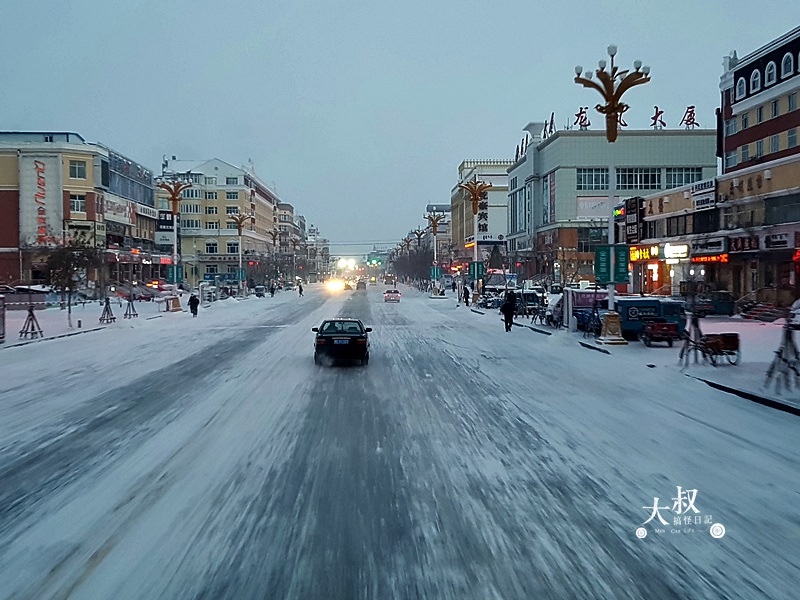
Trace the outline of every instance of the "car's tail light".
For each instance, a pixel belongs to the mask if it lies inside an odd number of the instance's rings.
[[[326,342],[327,341],[323,338],[318,338],[316,341],[317,344],[320,345],[324,345]]]
[[[366,338],[359,338],[355,340],[357,344],[366,344]]]

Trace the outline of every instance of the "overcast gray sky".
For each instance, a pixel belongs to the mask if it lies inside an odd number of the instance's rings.
[[[171,0],[82,0],[56,1],[4,0],[0,5],[0,130],[69,130],[103,143],[158,172],[163,154],[185,159],[219,158],[240,166],[252,158],[258,175],[334,243],[400,240],[409,230],[422,225],[427,203],[447,203],[462,159],[512,159],[526,124],[554,115],[559,129],[572,120],[580,105],[594,107],[600,96],[573,83],[575,64],[595,68],[611,42],[618,46],[617,64],[628,67],[637,58],[651,66],[652,83],[627,92],[629,127],[648,128],[655,104],[664,110],[668,127],[677,127],[687,105],[694,104],[702,127],[713,127],[722,57],[735,48],[742,57],[800,24],[800,3],[787,0],[674,0],[662,3],[622,0],[592,2],[591,10],[570,2],[442,0],[365,1]],[[601,118],[591,109],[592,129],[601,129]]]

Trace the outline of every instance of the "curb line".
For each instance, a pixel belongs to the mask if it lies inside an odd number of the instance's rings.
[[[779,401],[761,396],[756,394],[721,384],[689,374],[685,374],[685,376],[695,379],[704,383],[711,387],[719,390],[763,405],[768,407],[787,412],[796,416],[800,416],[800,407],[783,403]]]
[[[600,352],[611,356],[611,352],[604,348],[597,347],[587,343],[580,341],[579,340],[579,344],[585,348],[586,348]]]
[[[8,345],[0,345],[0,349],[18,347],[34,343],[38,343],[44,341],[62,338],[74,336],[105,329],[106,326],[89,329],[52,336],[28,340]]]

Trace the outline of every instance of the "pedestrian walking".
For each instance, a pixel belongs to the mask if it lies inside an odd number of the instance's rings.
[[[196,317],[198,313],[198,308],[200,301],[198,297],[193,293],[188,300],[188,304],[193,317]]]
[[[512,290],[506,294],[505,302],[500,306],[500,311],[503,315],[504,319],[505,331],[510,332],[513,326],[513,320],[516,310],[516,293]]]
[[[469,288],[466,284],[464,287],[464,300],[465,306],[469,307],[470,293],[471,293]]]
[[[453,280],[452,283],[452,292],[455,293],[457,288],[457,285],[455,280]]]
[[[303,287],[301,283],[298,283],[299,298],[303,296]]]

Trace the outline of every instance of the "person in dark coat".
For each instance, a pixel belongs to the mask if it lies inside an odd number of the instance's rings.
[[[299,298],[303,296],[303,288],[302,283],[298,283]]]
[[[193,293],[188,300],[188,304],[193,317],[196,317],[198,313],[198,308],[200,301],[198,297]]]
[[[463,291],[464,295],[464,302],[467,307],[469,306],[470,294],[470,290],[468,286],[464,285]]]
[[[505,331],[508,332],[512,331],[513,320],[516,310],[516,293],[511,289],[507,294],[504,302],[500,308],[500,312],[503,314],[505,327]]]

